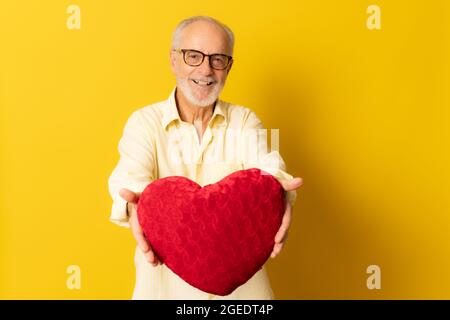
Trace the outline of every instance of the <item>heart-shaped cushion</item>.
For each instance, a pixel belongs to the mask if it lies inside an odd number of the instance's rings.
[[[180,176],[172,176],[155,180],[146,187],[140,197],[137,210],[139,223],[154,252],[167,267],[189,284],[203,291],[218,295],[227,295],[246,282],[262,267],[269,257],[274,245],[274,238],[280,226],[285,207],[283,190],[279,182],[271,175],[259,169],[254,168],[235,172],[215,183],[202,187],[188,178]]]

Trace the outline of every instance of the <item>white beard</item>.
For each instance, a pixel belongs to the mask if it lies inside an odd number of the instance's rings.
[[[176,77],[177,87],[181,90],[183,94],[190,103],[196,106],[202,107],[206,107],[212,105],[218,98],[224,86],[224,83],[219,83],[211,84],[214,86],[213,89],[206,98],[202,99],[198,99],[187,81],[192,81],[187,78]]]

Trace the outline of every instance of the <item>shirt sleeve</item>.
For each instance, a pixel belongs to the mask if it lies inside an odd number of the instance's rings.
[[[149,126],[145,126],[143,118],[139,110],[133,113],[129,118],[124,128],[122,136],[119,142],[118,147],[120,158],[108,181],[109,192],[113,202],[110,217],[110,221],[124,227],[129,227],[128,217],[126,211],[126,201],[120,197],[119,192],[120,188],[125,188],[135,192],[142,192],[149,183],[154,180],[155,154],[153,138],[154,138]]]
[[[278,143],[277,131],[265,129],[261,121],[251,109],[244,120],[241,143],[241,152],[243,161],[244,169],[253,168],[258,168],[272,175],[280,180],[292,180],[294,177],[286,172],[286,166],[278,150],[277,141]],[[297,196],[296,190],[286,192],[286,198],[293,207]],[[268,135],[271,134],[271,151],[268,147]]]

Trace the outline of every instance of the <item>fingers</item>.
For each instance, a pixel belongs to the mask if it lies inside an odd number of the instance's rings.
[[[152,249],[145,236],[143,233],[136,233],[135,235],[136,241],[137,239],[138,246],[143,253],[147,261],[154,266],[157,266],[160,262],[158,258]]]
[[[153,264],[151,265],[156,266],[161,263],[160,262],[153,250],[150,249],[147,253],[144,253],[144,255],[148,263]]]
[[[135,232],[133,233],[139,247],[143,253],[147,253],[150,249],[150,247],[143,233],[141,232]]]
[[[153,251],[143,232],[143,231],[135,214],[131,214],[130,221],[131,230],[133,235],[137,242],[137,245],[144,255],[145,259],[154,266],[157,266],[160,262],[158,258]],[[140,193],[136,193],[124,188],[119,191],[120,196],[128,202],[132,203],[133,208],[132,211],[136,209],[135,208],[139,199]]]
[[[282,219],[281,225],[275,237],[275,243],[281,243],[287,233],[288,230],[291,222],[291,218],[292,214],[291,215],[292,210],[291,206],[288,202],[286,205],[286,209]]]
[[[274,248],[271,254],[271,258],[275,258],[280,252],[283,246],[283,244],[275,244]]]
[[[286,208],[282,220],[281,225],[275,236],[275,243],[273,249],[271,253],[271,258],[275,258],[281,251],[288,237],[288,232],[291,221],[292,213],[292,208],[290,203],[286,201]],[[291,180],[278,180],[282,186],[285,191],[291,191],[296,189],[303,185],[303,178],[298,177]]]
[[[298,177],[291,180],[279,180],[280,183],[285,191],[291,191],[296,189],[300,187],[303,183],[303,179]]]
[[[273,250],[271,254],[271,258],[275,258],[281,251],[283,248],[286,241],[288,237],[288,232],[287,232],[284,237],[282,241],[279,243],[275,243]]]
[[[157,266],[160,262],[158,258],[155,253],[154,253],[139,224],[137,223],[132,222],[133,225],[132,230],[134,236],[137,242],[139,248],[143,253],[147,261],[154,266]]]
[[[288,232],[291,220],[291,204],[287,203],[285,212],[283,216],[281,225],[275,237],[275,242],[273,250],[270,257],[274,258],[279,254],[283,247],[286,240],[287,240],[288,236]]]
[[[139,199],[140,193],[134,192],[128,189],[123,188],[119,190],[119,194],[122,198],[128,202],[134,203],[137,204]]]

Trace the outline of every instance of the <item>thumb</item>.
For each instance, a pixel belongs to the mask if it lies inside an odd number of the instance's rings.
[[[120,188],[119,194],[122,198],[128,202],[135,203],[136,205],[139,199],[140,193],[134,192],[128,189],[124,188],[122,188],[121,190]]]
[[[298,177],[290,180],[281,180],[280,182],[282,186],[285,191],[291,191],[296,189],[303,185],[303,179]]]

